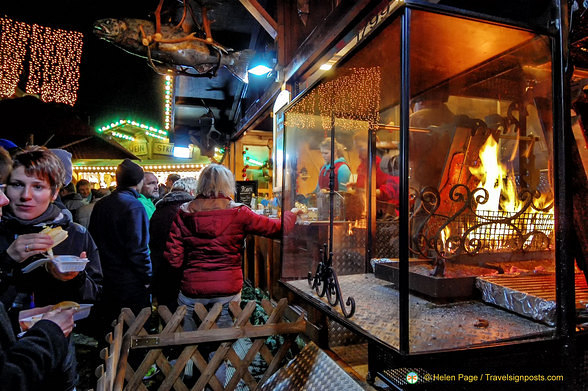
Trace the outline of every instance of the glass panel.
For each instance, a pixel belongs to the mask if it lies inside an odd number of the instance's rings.
[[[549,38],[529,32],[482,22],[412,10],[410,25],[410,78],[409,171],[410,259],[409,263],[410,313],[409,348],[411,353],[462,348],[514,339],[549,338],[554,334],[555,309],[552,161],[552,108],[551,51]],[[367,335],[392,348],[399,349],[398,253],[398,186],[400,131],[400,21],[388,21],[321,81],[284,111],[284,209],[300,206],[307,209],[294,231],[284,234],[282,279],[312,300],[328,301],[309,288],[307,275],[315,275],[320,261],[331,264],[338,275],[343,302],[353,296],[357,312],[349,320]],[[351,308],[337,305],[333,309],[344,316]],[[326,243],[333,257],[320,253]],[[538,284],[545,289],[539,293],[530,290]],[[516,295],[515,290],[523,289],[524,295]],[[493,296],[494,288],[503,294]]]
[[[398,112],[400,69],[399,21],[395,21],[357,51],[355,55],[342,61],[312,90],[294,103],[284,112],[285,155],[285,168],[284,209],[298,205],[308,209],[293,232],[285,234],[284,241],[282,278],[298,288],[306,284],[306,290],[317,300],[317,294],[309,291],[307,282],[295,279],[306,278],[309,271],[315,273],[320,261],[330,262],[339,279],[344,310],[338,304],[335,309],[343,314],[352,311],[346,300],[350,295],[357,301],[356,314],[350,320],[360,322],[366,333],[376,335],[386,331],[385,343],[396,346],[398,342],[397,313],[397,291],[389,289],[386,296],[373,296],[373,259],[397,257],[397,236],[398,176],[390,173],[384,163],[396,154],[398,137]],[[332,259],[327,259],[319,252],[326,245],[332,252]],[[379,305],[374,305],[373,299],[382,301]],[[376,240],[368,241],[370,233]],[[378,156],[372,161],[369,154]]]
[[[551,50],[548,39],[529,32],[414,10],[411,21],[411,107],[409,141],[410,148],[411,230],[410,290],[415,293],[410,302],[410,352],[458,348],[510,339],[552,335],[555,318],[555,305],[552,311],[543,310],[545,303],[555,300],[552,164]]]
[[[550,12],[552,5],[550,0],[519,0],[515,2],[508,0],[478,1],[459,0],[419,0],[426,2],[446,6],[455,7],[458,12],[465,12],[469,11],[506,19],[515,20],[521,20],[523,17],[527,23],[532,23],[537,26],[542,26],[547,27],[550,21]]]

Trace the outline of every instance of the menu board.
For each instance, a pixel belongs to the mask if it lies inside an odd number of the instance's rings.
[[[257,197],[258,189],[258,185],[257,181],[236,181],[236,202],[241,203],[250,206],[252,197],[255,194]]]

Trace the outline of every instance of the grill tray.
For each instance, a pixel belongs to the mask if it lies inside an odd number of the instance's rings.
[[[474,287],[477,275],[496,273],[493,269],[447,262],[445,269],[445,277],[432,276],[433,268],[430,261],[415,259],[411,259],[409,265],[409,289],[432,298],[444,299],[449,298],[469,298],[473,296],[475,292]],[[374,262],[374,273],[376,278],[385,280],[398,284],[398,261],[392,260],[388,262]]]
[[[478,277],[475,284],[482,292],[482,299],[487,302],[541,322],[554,327],[556,314],[556,303],[555,274],[531,275],[498,275]],[[576,309],[584,309],[588,303],[588,287],[584,275],[577,273],[575,277]]]

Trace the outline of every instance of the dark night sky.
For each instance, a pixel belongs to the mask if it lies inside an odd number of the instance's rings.
[[[80,67],[80,86],[78,92],[78,99],[74,107],[81,115],[89,117],[90,124],[95,127],[117,118],[130,118],[152,125],[161,126],[163,101],[162,86],[162,77],[149,68],[146,60],[127,53],[104,41],[98,40],[91,32],[93,20],[107,17],[134,17],[148,19],[153,19],[152,15],[157,5],[157,0],[111,0],[89,1],[74,0],[46,1],[30,0],[28,1],[1,1],[0,6],[0,15],[28,23],[34,23],[55,28],[78,31],[84,33],[84,42],[82,60]],[[168,0],[172,5],[175,0]]]

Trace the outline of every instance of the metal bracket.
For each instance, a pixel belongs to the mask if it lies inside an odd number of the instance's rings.
[[[133,336],[131,339],[131,348],[145,347],[158,346],[159,344],[159,337],[147,337]]]

